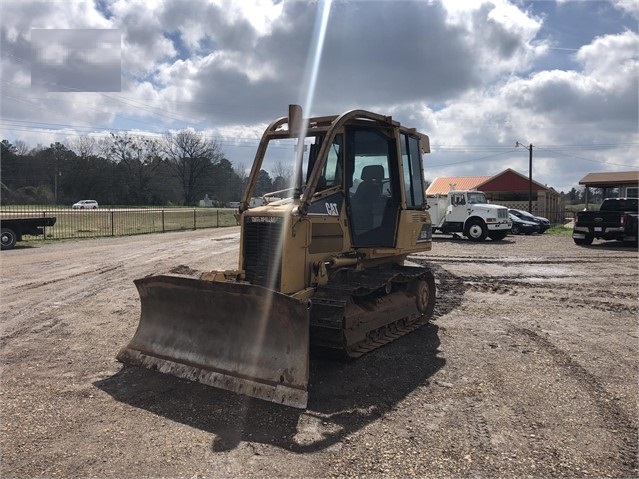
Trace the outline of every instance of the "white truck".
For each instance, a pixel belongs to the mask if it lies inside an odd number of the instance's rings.
[[[482,242],[488,237],[495,241],[502,240],[510,232],[512,225],[509,215],[508,208],[498,205],[488,204],[484,192],[472,190],[454,190],[445,195],[427,195],[427,204],[433,226],[433,231],[441,231],[442,233],[461,234],[473,241]]]

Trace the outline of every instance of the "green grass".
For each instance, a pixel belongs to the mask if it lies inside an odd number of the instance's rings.
[[[561,225],[557,225],[557,226],[552,227],[545,232],[543,233],[545,234],[555,236],[564,236],[571,237],[572,235],[572,228]]]
[[[56,216],[56,222],[54,226],[46,228],[46,239],[66,239],[117,236],[208,228],[217,227],[233,226],[237,224],[233,215],[235,211],[231,209],[201,208],[189,208],[135,209],[129,211],[125,209],[72,210],[68,208],[64,210],[50,210],[46,211],[47,216]],[[0,216],[41,217],[44,213],[33,210],[23,210],[13,214],[7,209],[3,209]]]
[[[585,203],[580,203],[582,204],[566,205],[564,210],[574,212],[582,211],[587,208]],[[601,201],[595,202],[590,201],[588,205],[588,210],[598,210],[601,204]]]

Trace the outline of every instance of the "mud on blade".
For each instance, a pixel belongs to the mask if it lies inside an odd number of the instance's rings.
[[[254,397],[301,408],[306,408],[309,361],[309,313],[305,303],[262,287],[240,283],[203,281],[197,279],[173,276],[157,276],[135,280],[141,300],[141,316],[138,328],[131,342],[119,352],[117,359],[122,362],[151,369]]]

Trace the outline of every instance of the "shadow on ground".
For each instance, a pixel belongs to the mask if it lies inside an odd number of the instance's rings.
[[[446,360],[438,356],[439,338],[439,327],[432,322],[356,360],[351,361],[311,357],[308,406],[305,411],[250,398],[146,369],[126,366],[112,377],[93,383],[118,401],[214,434],[213,451],[233,450],[242,441],[264,443],[300,453],[320,450],[335,444],[394,409],[397,404],[418,388],[429,388],[431,377],[446,364]],[[458,278],[439,266],[417,257],[417,262],[431,267],[437,279],[437,300],[433,322],[460,306],[466,289]],[[311,434],[304,434],[304,424],[310,424]]]
[[[429,324],[353,362],[334,359],[312,358],[310,365],[309,401],[305,411],[239,395],[142,368],[126,366],[113,376],[93,383],[118,401],[216,435],[212,449],[219,451],[234,449],[242,440],[273,445],[296,452],[309,452],[329,447],[393,409],[396,404],[418,387],[429,387],[429,378],[445,364],[445,360],[436,355],[439,342],[437,325]],[[319,433],[300,440],[299,425],[303,415],[303,421],[319,424]]]

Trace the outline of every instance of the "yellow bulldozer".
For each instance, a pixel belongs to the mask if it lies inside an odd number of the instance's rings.
[[[435,281],[430,268],[404,264],[408,255],[432,249],[432,223],[426,207],[422,155],[429,152],[429,138],[387,116],[363,110],[352,110],[339,115],[304,118],[300,105],[290,105],[288,115],[272,122],[263,133],[239,209],[241,235],[238,270],[205,272],[199,278],[176,275],[151,276],[135,281],[141,300],[141,316],[135,336],[117,355],[118,360],[261,399],[305,409],[308,399],[309,355],[328,354],[354,358],[375,349],[427,323],[435,305]],[[273,162],[288,153],[295,161],[294,184],[288,189],[267,194],[263,206],[249,208],[264,161]]]

